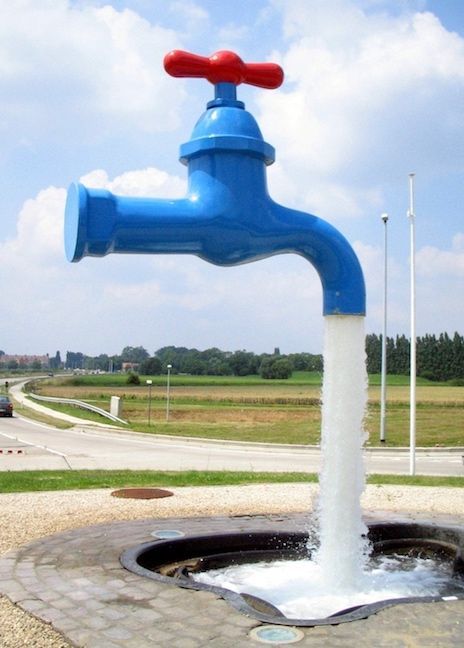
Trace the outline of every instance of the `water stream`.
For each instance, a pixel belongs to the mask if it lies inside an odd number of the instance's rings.
[[[319,566],[328,589],[353,589],[361,578],[367,553],[366,533],[367,529],[362,520],[360,499],[365,483],[362,447],[365,440],[364,421],[367,398],[367,378],[365,352],[364,318],[353,316],[327,316],[325,320],[324,353],[324,376],[322,392],[322,415],[321,438],[322,464],[319,480],[320,485],[317,509],[317,533],[319,546],[313,559]]]

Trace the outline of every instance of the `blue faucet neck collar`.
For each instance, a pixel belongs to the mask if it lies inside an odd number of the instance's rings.
[[[236,86],[233,82],[221,82],[215,83],[215,99],[207,103],[207,109],[201,116],[194,128],[190,141],[182,145],[180,149],[180,161],[187,166],[190,159],[204,155],[208,156],[225,153],[234,154],[234,162],[230,162],[232,168],[237,162],[236,154],[240,153],[245,158],[253,157],[261,159],[267,166],[275,161],[275,151],[273,147],[264,141],[259,127],[254,118],[245,108],[244,103],[236,99]]]
[[[245,103],[237,99],[236,90],[236,86],[234,83],[226,82],[220,82],[215,85],[215,98],[207,103],[207,108],[209,109],[217,107],[223,107],[225,106],[243,109],[245,108]]]

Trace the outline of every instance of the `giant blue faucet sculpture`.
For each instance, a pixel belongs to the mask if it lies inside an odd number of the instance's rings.
[[[269,88],[279,87],[284,79],[281,67],[271,63],[245,64],[234,52],[220,51],[208,58],[177,50],[167,54],[164,62],[166,71],[174,77],[203,77],[215,85],[215,98],[210,102],[194,128],[191,140],[180,147],[180,161],[188,167],[188,192],[183,199],[132,198],[113,195],[107,190],[86,189],[82,184],[72,184],[68,193],[65,220],[65,246],[69,261],[78,261],[85,256],[103,256],[109,253],[147,253],[194,254],[211,263],[223,266],[231,266],[261,259],[281,253],[296,253],[309,260],[318,273],[323,287],[323,315],[365,315],[365,289],[362,271],[355,253],[344,237],[331,225],[315,216],[279,205],[268,195],[265,168],[275,160],[275,149],[264,141],[256,121],[236,97],[236,86],[243,83]]]

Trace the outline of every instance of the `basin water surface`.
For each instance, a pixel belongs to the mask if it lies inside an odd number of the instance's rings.
[[[126,568],[145,577],[180,587],[214,592],[244,613],[265,622],[284,625],[306,626],[336,624],[363,618],[386,607],[400,603],[429,602],[464,599],[464,530],[430,524],[406,523],[377,523],[369,525],[367,538],[371,548],[371,557],[359,579],[350,587],[335,588],[325,581],[321,569],[308,551],[309,534],[289,531],[248,532],[224,534],[207,534],[147,543],[125,551],[120,560]]]

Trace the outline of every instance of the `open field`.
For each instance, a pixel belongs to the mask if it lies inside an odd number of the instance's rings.
[[[255,376],[242,378],[220,377],[173,376],[171,384],[169,422],[166,422],[166,377],[154,377],[150,403],[145,378],[141,376],[141,385],[128,385],[126,376],[91,376],[48,379],[37,384],[36,392],[46,395],[76,398],[109,410],[110,396],[117,395],[123,399],[123,416],[135,430],[151,433],[260,442],[306,444],[318,444],[320,439],[320,375],[298,372],[290,381],[265,381]],[[419,381],[417,389],[417,446],[464,446],[464,387]],[[407,446],[409,442],[409,390],[407,376],[391,376],[387,392],[387,443],[391,446]],[[374,383],[368,390],[369,402],[366,423],[370,445],[378,445],[380,387]],[[150,427],[147,421],[150,404]],[[76,415],[76,408],[71,408],[72,413]],[[375,375],[372,382],[378,382]]]

